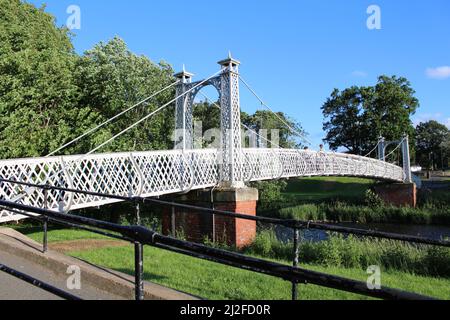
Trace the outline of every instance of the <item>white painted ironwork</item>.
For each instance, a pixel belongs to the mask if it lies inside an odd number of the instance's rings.
[[[404,168],[383,161],[386,146],[384,140],[380,141],[379,160],[346,154],[290,149],[272,148],[242,149],[239,89],[239,62],[230,56],[219,62],[221,70],[205,80],[192,82],[192,75],[184,70],[176,75],[176,97],[118,134],[86,154],[80,156],[50,157],[23,159],[0,160],[0,178],[28,183],[54,186],[83,191],[129,197],[151,197],[219,186],[239,188],[245,186],[244,182],[311,176],[345,176],[366,177],[397,182],[410,181],[409,149],[407,137],[402,140],[404,156]],[[119,136],[138,125],[175,101],[176,142],[174,150],[127,153],[116,153],[94,154],[99,149]],[[20,186],[9,182],[0,181],[0,198],[22,203],[34,207],[46,207],[53,210],[68,211],[110,204],[119,201],[105,197]],[[221,116],[221,144],[219,149],[193,149],[193,106],[195,97],[201,89],[208,85],[214,86],[219,93]],[[0,211],[0,222],[19,220],[25,217],[5,211]]]
[[[221,154],[219,170],[220,176],[220,185],[228,187],[244,187],[244,174],[242,153],[240,105],[239,84],[239,68],[240,62],[232,58],[230,53],[228,58],[218,62],[221,66],[221,74],[203,81],[192,82],[192,74],[188,72],[184,68],[182,72],[175,74],[175,77],[179,79],[176,92],[177,97],[190,90],[187,94],[177,99],[175,111],[175,149],[179,149],[188,150],[193,148],[194,129],[193,126],[193,111],[195,98],[202,88],[211,85],[215,87],[219,94],[221,117]]]
[[[43,183],[68,188],[114,195],[151,197],[213,187],[220,182],[220,150],[211,149],[179,150],[124,153],[94,154],[82,159],[78,156],[5,160],[0,161],[0,178],[39,184]],[[344,176],[367,177],[398,182],[404,181],[404,173],[401,167],[379,160],[346,154],[290,149],[242,149],[243,168],[242,172],[244,181],[257,181],[296,177],[315,176]],[[62,207],[66,211],[99,206],[116,202],[116,200],[95,196],[54,191],[48,191],[47,201],[48,208],[58,210]],[[44,207],[44,190],[36,188],[28,188],[0,181],[0,197],[36,207]],[[0,222],[16,220],[24,218],[4,211],[0,213]]]

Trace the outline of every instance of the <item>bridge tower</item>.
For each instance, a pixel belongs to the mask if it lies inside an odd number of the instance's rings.
[[[380,136],[378,144],[378,160],[385,161],[385,138],[381,136]]]
[[[175,149],[189,150],[194,148],[194,139],[193,116],[194,100],[199,91],[206,86],[211,85],[215,87],[219,94],[221,113],[220,120],[221,128],[219,169],[220,173],[220,187],[244,188],[244,176],[242,162],[242,142],[239,85],[239,68],[240,62],[233,58],[230,53],[227,58],[218,62],[222,71],[219,75],[206,80],[192,82],[192,78],[193,74],[186,71],[184,67],[182,71],[174,75],[179,81],[176,90],[176,98],[188,91],[186,95],[177,99],[175,111]]]
[[[378,148],[378,159],[382,161],[386,161],[386,149],[391,145],[400,145],[402,154],[402,159],[403,163],[402,165],[404,173],[404,183],[412,183],[411,162],[410,153],[409,140],[409,136],[406,134],[404,134],[403,139],[399,140],[391,141],[386,141],[384,137],[381,136],[379,139]]]
[[[193,130],[192,115],[192,104],[186,102],[188,101],[186,96],[177,99],[175,107],[175,149],[192,149]],[[179,83],[176,87],[176,97],[183,95],[187,90],[192,81],[193,74],[186,71],[183,64],[183,70],[173,76],[178,79]]]
[[[409,136],[405,134],[404,137],[402,144],[403,164],[403,168],[405,175],[405,182],[408,183],[412,183],[411,162],[410,153],[409,140]]]
[[[240,62],[232,57],[230,52],[227,58],[219,61],[221,70],[220,74],[209,79],[192,82],[193,74],[186,71],[184,67],[182,71],[174,75],[179,81],[176,90],[176,97],[188,92],[185,96],[177,98],[175,112],[175,149],[187,152],[194,147],[194,138],[193,117],[194,99],[201,89],[210,85],[214,86],[219,93],[221,134],[220,141],[220,149],[218,162],[219,182],[218,186],[212,190],[194,191],[178,197],[176,201],[191,203],[197,205],[212,206],[216,209],[252,215],[256,215],[256,209],[258,198],[258,189],[246,188],[244,181],[240,105],[239,78],[239,70]],[[232,218],[216,217],[212,216],[209,220],[178,210],[165,214],[163,221],[163,230],[166,234],[170,233],[174,234],[181,228],[189,240],[200,241],[204,239],[205,235],[214,241],[224,241],[239,248],[250,243],[256,235],[256,223],[252,221]]]
[[[385,137],[380,137],[378,148],[378,158],[382,161],[386,161],[386,150],[389,145],[399,145],[401,148],[403,164],[403,172],[404,174],[403,183],[387,184],[382,184],[375,186],[374,190],[380,197],[382,199],[387,203],[398,206],[406,206],[415,207],[417,203],[417,189],[415,184],[412,180],[409,138],[407,134],[405,134],[402,140],[392,141],[385,141]]]
[[[228,58],[218,62],[222,69],[221,80],[220,100],[221,106],[221,152],[222,156],[221,180],[222,187],[240,188],[244,187],[244,182],[242,162],[242,149],[240,104],[239,87],[239,68],[240,62],[232,58],[230,53]]]

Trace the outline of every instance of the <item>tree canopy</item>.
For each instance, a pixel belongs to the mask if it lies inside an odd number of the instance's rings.
[[[448,161],[446,157],[446,145],[450,136],[450,132],[446,126],[434,120],[432,120],[427,122],[421,123],[416,127],[416,160],[420,165],[429,169],[434,169],[433,166],[440,168],[441,164]]]
[[[450,134],[448,134],[444,141],[441,143],[441,147],[447,160],[444,163],[444,165],[448,168],[449,168],[450,154]]]
[[[282,122],[284,122],[299,133],[306,134],[301,125],[301,124],[290,118],[282,112],[278,112],[277,115],[265,110],[260,110],[251,115],[241,110],[241,123],[247,127],[242,126],[243,141],[246,146],[254,147],[249,140],[249,135],[254,135],[258,146],[290,148],[300,147],[302,143],[296,135]],[[220,109],[216,107],[220,102],[212,103],[207,101],[203,101],[195,104],[193,111],[195,121],[201,121],[203,133],[211,129],[220,128]]]
[[[41,155],[49,151],[68,139],[73,133],[73,122],[81,123],[88,112],[78,105],[79,92],[74,82],[73,73],[77,59],[74,53],[70,38],[66,29],[56,27],[52,16],[33,6],[18,0],[0,0],[0,145],[0,157],[5,158]]]
[[[107,43],[99,43],[92,49],[88,51],[79,59],[76,69],[76,83],[81,92],[80,104],[99,116],[98,122],[106,120],[147,97],[152,93],[156,92],[166,87],[173,82],[173,70],[166,62],[155,64],[146,57],[136,55],[129,50],[122,39],[116,37]],[[170,147],[171,141],[169,133],[174,126],[172,122],[174,108],[166,108],[147,121],[128,132],[105,147],[102,151],[140,151],[156,149],[166,149]],[[131,125],[156,109],[174,98],[175,93],[173,89],[164,92],[123,116],[87,141],[92,143],[86,148],[91,148]],[[80,133],[89,128],[81,128]]]
[[[335,89],[324,104],[322,110],[325,120],[323,128],[327,134],[325,140],[333,151],[343,147],[351,153],[365,155],[377,144],[378,138],[382,136],[389,140],[398,140],[406,133],[413,137],[414,128],[410,118],[419,106],[419,100],[414,96],[415,92],[406,78],[394,76],[390,77],[384,75],[379,77],[376,86],[361,87],[353,86],[342,91]]]
[[[30,4],[19,0],[0,0],[0,87],[0,158],[10,158],[44,156],[87,131],[173,82],[173,70],[167,62],[154,63],[147,57],[130,52],[123,40],[117,37],[107,42],[100,42],[81,56],[75,53],[71,41],[71,35],[67,29],[56,27],[54,17]],[[170,106],[98,151],[101,152],[172,149],[171,133],[174,127],[174,108]],[[175,92],[171,89],[140,106],[73,145],[60,152],[64,154],[86,153],[174,98]],[[279,117],[298,131],[303,132],[300,125],[282,113],[278,113],[278,117],[267,111],[259,111],[252,115],[242,112],[242,121],[253,130],[268,129],[268,140],[277,140],[270,134],[272,129],[278,129],[280,138],[278,144],[283,147],[294,147],[299,143],[287,127],[279,121]],[[194,107],[194,117],[203,122],[204,130],[211,128],[220,128],[220,111],[206,102]]]
[[[0,0],[0,92],[0,158],[9,158],[43,156],[86,131],[172,82],[172,69],[168,64],[163,62],[156,64],[144,56],[138,56],[128,50],[124,41],[116,37],[107,43],[100,43],[80,57],[74,52],[68,29],[56,27],[52,16],[44,12],[44,8],[38,9],[32,5],[18,0]],[[151,126],[148,122],[129,132],[100,151],[145,150],[167,148],[171,144],[170,135],[160,132],[170,132],[172,126],[170,108],[153,117]],[[165,102],[173,98],[174,92],[169,90],[163,94],[75,145],[61,152],[66,153],[84,153],[127,127]]]

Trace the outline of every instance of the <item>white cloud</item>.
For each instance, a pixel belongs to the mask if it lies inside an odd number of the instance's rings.
[[[426,74],[429,78],[436,79],[443,79],[450,78],[450,66],[440,66],[442,67],[431,68],[427,68],[426,70]]]
[[[352,76],[357,77],[367,77],[368,74],[364,71],[357,70],[352,72]]]
[[[419,114],[413,118],[413,122],[415,126],[419,125],[421,123],[427,122],[431,120],[434,120],[444,124],[450,129],[450,118],[446,118],[442,113],[422,113],[424,114]]]

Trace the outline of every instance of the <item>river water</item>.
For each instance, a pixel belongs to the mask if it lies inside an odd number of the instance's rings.
[[[348,222],[349,223],[338,223],[336,225],[354,228],[386,232],[423,237],[438,240],[448,238],[450,238],[450,227],[446,226],[430,225],[417,225],[395,224],[380,224],[376,223],[366,224],[360,224]],[[327,239],[328,235],[326,231],[309,229],[309,230],[301,230],[301,239],[309,241],[322,241]],[[281,226],[277,226],[274,228],[278,239],[283,242],[292,241],[294,233],[292,229]]]

